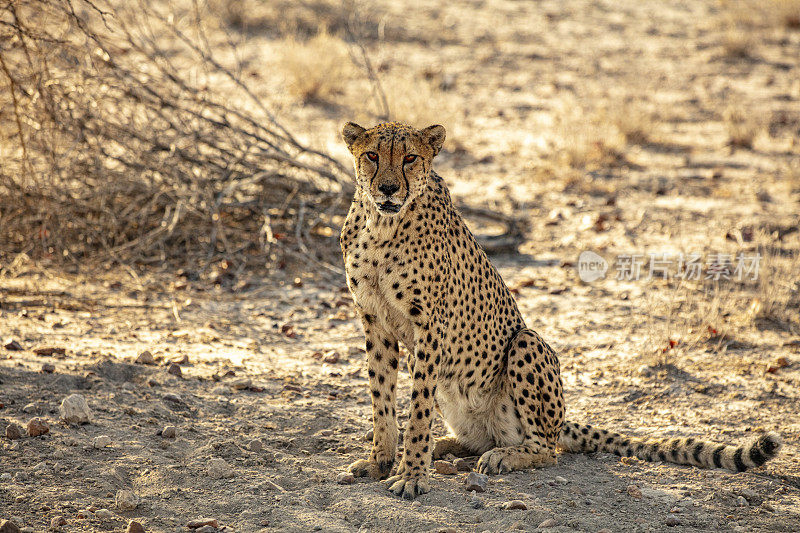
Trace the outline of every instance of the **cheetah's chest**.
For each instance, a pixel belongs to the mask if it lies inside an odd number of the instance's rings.
[[[398,339],[410,350],[414,348],[413,324],[402,304],[403,300],[400,285],[402,269],[397,266],[396,253],[387,245],[386,232],[377,230],[368,231],[372,228],[365,228],[359,234],[352,246],[345,250],[344,256],[348,285],[356,303],[363,314],[375,316],[383,328],[397,335]]]

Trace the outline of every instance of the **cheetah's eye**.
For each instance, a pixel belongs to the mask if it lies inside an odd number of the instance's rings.
[[[413,162],[417,159],[417,155],[409,154],[404,157],[403,161],[408,164]]]
[[[369,160],[373,161],[377,161],[378,159],[378,154],[373,152],[366,152],[366,156],[367,156]]]

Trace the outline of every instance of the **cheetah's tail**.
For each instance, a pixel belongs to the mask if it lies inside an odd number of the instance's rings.
[[[633,456],[646,461],[662,461],[709,468],[724,468],[732,471],[739,472],[762,465],[768,460],[776,456],[782,445],[782,439],[777,433],[771,432],[756,438],[741,446],[734,446],[699,440],[692,438],[667,438],[645,439],[630,437],[611,431],[595,428],[589,425],[565,422],[559,437],[559,445],[567,451],[575,453],[606,452],[621,456]]]

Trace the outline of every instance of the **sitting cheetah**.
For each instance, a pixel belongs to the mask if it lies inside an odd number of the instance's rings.
[[[740,471],[763,464],[777,454],[782,441],[772,432],[738,448],[689,438],[641,439],[566,421],[558,358],[549,345],[535,332],[527,328],[512,295],[454,207],[442,178],[431,169],[432,161],[442,147],[446,131],[439,124],[420,130],[397,123],[385,123],[369,129],[348,122],[341,133],[355,161],[357,191],[340,235],[348,284],[365,332],[374,429],[372,450],[368,459],[356,461],[349,468],[354,475],[386,479],[395,461],[398,434],[395,401],[400,342],[410,351],[408,365],[413,379],[410,418],[405,432],[403,455],[394,475],[386,481],[394,494],[411,499],[430,490],[428,472],[432,457],[479,455],[478,471],[492,474],[556,463],[556,445],[570,452],[609,452],[624,456]],[[441,413],[451,434],[432,443],[431,430],[434,407]]]

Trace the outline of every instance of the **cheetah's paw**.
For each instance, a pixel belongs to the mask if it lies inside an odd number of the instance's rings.
[[[430,484],[427,477],[408,477],[404,475],[396,475],[386,480],[387,488],[397,496],[401,496],[405,499],[412,500],[418,496],[430,492]]]
[[[349,467],[350,472],[356,477],[369,477],[375,480],[381,480],[388,477],[392,467],[392,462],[385,461],[383,462],[377,462],[373,460],[368,460],[360,459],[351,464]]]

